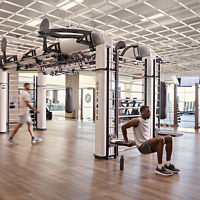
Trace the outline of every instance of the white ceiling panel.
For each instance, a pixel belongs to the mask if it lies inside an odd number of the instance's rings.
[[[188,10],[184,10],[184,11],[178,13],[172,14],[172,16],[179,20],[184,20],[185,19],[194,17],[194,13],[192,13],[192,12]]]
[[[170,73],[181,74],[185,73],[190,74],[200,73],[200,69],[198,67],[200,63],[200,59],[199,55],[200,49],[200,2],[197,0],[0,0],[0,40],[3,36],[7,37],[8,43],[7,53],[12,53],[27,52],[30,48],[42,46],[42,39],[38,37],[38,30],[40,22],[45,18],[49,19],[51,27],[58,27],[83,28],[87,30],[97,30],[110,35],[115,43],[119,40],[124,40],[129,44],[137,43],[147,45],[153,48],[161,57],[170,62],[166,67],[165,71]],[[48,40],[50,44],[56,39],[50,38]],[[186,66],[191,70],[185,71]]]
[[[41,14],[41,13],[37,11],[27,8],[28,9],[23,9],[23,10],[19,12],[19,14],[30,18],[37,18],[39,14],[40,16]]]
[[[1,2],[0,5],[0,9],[10,12],[14,12],[12,13],[18,12],[21,8],[21,7],[5,2]]]
[[[8,1],[11,5],[11,3],[17,5],[24,7],[29,5],[30,4],[34,2],[34,0],[7,0],[7,3]]]
[[[161,9],[166,11],[178,6],[178,3],[176,1],[172,0],[148,0],[147,2],[154,6],[156,8]]]

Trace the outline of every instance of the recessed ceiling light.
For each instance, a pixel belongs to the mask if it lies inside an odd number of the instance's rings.
[[[150,19],[150,20],[162,17],[163,16],[165,15],[161,13],[154,15],[147,18],[145,18],[141,19],[142,22],[147,21]]]
[[[149,16],[149,19],[153,19],[158,18],[164,16],[164,14],[160,13],[159,14],[151,16],[150,18]]]
[[[39,24],[41,21],[41,19],[36,19],[34,20],[33,20],[27,23],[27,25],[31,26],[35,26]]]
[[[75,0],[76,2],[81,3],[85,0]]]

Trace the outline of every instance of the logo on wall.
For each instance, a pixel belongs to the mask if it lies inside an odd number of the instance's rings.
[[[91,96],[88,92],[85,96],[85,102],[89,103],[90,101],[91,103]]]

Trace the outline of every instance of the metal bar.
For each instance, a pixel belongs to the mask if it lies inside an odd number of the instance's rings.
[[[129,74],[118,73],[119,76],[134,77],[137,78],[144,78],[144,76],[131,75]],[[111,71],[112,73],[116,73],[116,71]]]
[[[145,81],[144,88],[145,86],[144,91],[144,104],[147,105],[147,59],[145,59],[145,73],[144,78],[145,76]]]
[[[126,68],[135,70],[140,71],[141,71],[141,74],[144,70],[145,72],[144,68],[140,68],[133,66],[130,67],[126,65],[120,64],[119,65],[120,69]]]
[[[119,51],[116,50],[115,61],[116,62],[115,65],[115,73],[116,71],[115,76],[115,109],[116,107],[115,112],[115,133],[118,138],[118,123],[119,125],[118,116],[118,103],[119,95],[118,97],[119,93]],[[115,147],[114,151],[115,155],[115,159],[118,155],[118,147]]]
[[[36,101],[35,104],[37,110],[38,106],[37,108],[38,94],[38,78],[36,75],[35,84],[36,87],[35,90]],[[36,119],[35,117],[36,121],[35,119],[35,126],[37,130],[37,113],[35,113],[36,117],[35,115]]]
[[[141,115],[125,115],[123,116],[118,116],[118,118],[122,118],[135,117],[141,117]]]
[[[123,58],[127,60],[139,62],[137,63],[145,63],[143,61],[134,59],[132,58],[125,57],[123,56],[119,56],[119,58]]]
[[[123,101],[124,100],[131,101],[133,99],[118,99],[118,101]],[[144,99],[135,99],[138,101],[144,101]],[[115,100],[115,98],[111,98],[108,100]]]
[[[161,106],[161,100],[160,102],[161,98],[161,86],[160,71],[160,62],[161,62],[159,58],[158,69],[158,98],[159,102],[158,100],[159,105],[158,108],[159,106],[158,111],[159,114],[158,119],[158,128],[160,128],[160,123],[161,109],[160,110]]]
[[[118,107],[118,109],[131,109],[136,108],[138,107]],[[112,109],[114,109],[112,110],[117,109],[115,107],[113,108],[109,108]]]
[[[199,129],[199,108],[198,110],[199,104],[198,106],[199,102],[199,84],[197,83],[195,83],[195,129]]]
[[[156,126],[155,121],[155,116],[156,118],[155,109],[155,58],[153,61],[153,137],[157,136],[156,135],[155,132],[155,124]]]
[[[107,72],[107,102],[106,107],[107,107],[106,111],[107,109],[106,122],[106,160],[108,160],[109,156],[109,70],[110,72],[109,67],[109,63],[110,65],[109,60],[110,62],[109,57],[109,47],[107,47],[107,70],[106,68]]]
[[[7,132],[11,131],[10,130],[10,126],[9,124],[10,122],[10,117],[9,116],[10,112],[9,114],[10,104],[9,106],[10,98],[10,90],[9,92],[10,84],[9,86],[10,82],[10,73],[8,73],[8,75],[7,80],[8,78],[7,83],[7,91],[8,89],[7,94]]]
[[[122,90],[117,90],[121,92],[132,93],[137,93],[141,94],[145,92],[136,91]],[[112,91],[116,91],[113,89],[109,90]]]
[[[144,84],[140,83],[127,82],[123,81],[118,81],[118,83],[128,84],[133,85],[144,86]],[[115,80],[110,80],[110,82],[115,82]]]
[[[35,86],[36,88],[35,84],[36,80],[35,82],[36,77],[34,75],[33,78],[33,97],[34,101],[33,102],[33,106],[36,107],[36,101],[35,90]],[[33,117],[34,115],[34,121],[33,128],[36,129],[35,125],[36,125],[35,121],[36,117],[36,113],[34,111]]]
[[[144,71],[144,68],[141,68],[144,66],[140,67],[137,65],[128,65],[130,64],[120,62],[119,64],[119,68],[126,68],[133,69],[140,70]],[[130,63],[133,64],[135,63]],[[137,66],[139,67],[136,67]]]

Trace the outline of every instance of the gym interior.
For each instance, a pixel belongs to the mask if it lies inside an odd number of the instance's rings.
[[[200,160],[198,156],[200,152],[200,114],[199,110],[200,102],[200,70],[199,66],[200,36],[200,2],[195,0],[66,0],[0,0],[0,40],[1,44],[0,59],[0,183],[0,200],[96,200],[100,199],[111,200],[158,200],[198,200],[200,195]],[[171,176],[162,176],[154,172],[158,162],[156,153],[144,154],[138,151],[137,139],[134,134],[135,127],[127,129],[126,134],[132,143],[130,148],[125,138],[123,127],[128,122],[143,118],[141,107],[147,105],[151,113],[149,120],[149,139],[170,137],[173,141],[173,151],[171,161],[181,171]],[[28,93],[30,97],[28,101],[34,110],[30,110],[31,123],[35,137],[39,138],[41,142],[32,143],[26,124],[21,127],[12,141],[10,137],[19,122],[21,105],[20,98],[27,82],[30,86]],[[163,166],[165,163],[165,150],[163,145]]]

